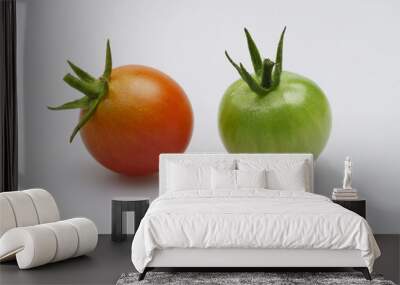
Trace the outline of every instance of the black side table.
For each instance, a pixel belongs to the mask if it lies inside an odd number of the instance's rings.
[[[366,200],[364,199],[358,199],[356,200],[331,200],[335,203],[340,205],[345,208],[354,212],[361,216],[361,217],[366,218]]]
[[[141,197],[120,197],[112,199],[112,241],[124,241],[127,237],[126,233],[123,233],[123,213],[129,211],[133,211],[135,214],[135,232],[136,232],[142,219],[144,216],[149,206],[149,198]]]

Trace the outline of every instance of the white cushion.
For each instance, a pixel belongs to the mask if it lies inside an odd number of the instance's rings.
[[[85,218],[75,218],[63,221],[72,225],[73,225],[78,234],[79,240],[78,247],[74,255],[74,257],[82,255],[87,253],[95,249],[98,241],[98,235],[97,228],[94,223],[90,220]]]
[[[58,221],[60,218],[58,208],[54,199],[50,193],[43,189],[28,189],[30,190],[6,192],[0,193],[0,209],[2,218],[0,224],[0,236],[10,229],[14,227],[32,226],[33,225]]]
[[[238,189],[243,188],[267,188],[267,172],[264,168],[260,170],[236,170],[236,175],[237,187]]]
[[[211,173],[211,189],[214,190],[222,189],[229,190],[235,190],[236,188],[236,170],[224,169],[218,169],[212,168]]]
[[[267,170],[267,188],[275,190],[307,191],[310,187],[307,177],[309,177],[308,172],[309,170],[307,166],[308,165],[305,160],[277,160],[275,161],[259,159],[255,159],[249,160],[239,159],[237,163],[239,170],[260,170],[264,169]]]
[[[12,257],[16,257],[18,265],[20,269],[26,269],[45,264],[51,262],[51,261],[55,255],[57,248],[57,240],[52,230],[42,225],[35,225],[37,226],[19,227],[7,231],[0,239],[0,260],[6,259],[7,260]]]
[[[167,167],[167,191],[180,191],[198,189],[208,190],[211,189],[211,168],[222,169],[235,169],[235,160],[224,160],[209,162],[201,160],[179,160],[181,161],[168,162]]]
[[[37,215],[39,220],[39,224],[48,223],[54,222],[60,219],[59,211],[56,203],[52,195],[47,191],[43,189],[28,189],[21,192],[29,195],[32,200],[34,204]]]
[[[212,168],[211,173],[211,186],[212,190],[238,190],[244,188],[267,188],[267,178],[265,169],[258,170],[240,170],[218,169]]]
[[[18,227],[23,226],[28,226],[35,225],[39,223],[38,216],[34,205],[32,200],[29,195],[28,195],[22,191],[17,191],[13,192],[4,192],[0,194],[7,199],[12,207],[15,218],[16,224]]]
[[[55,256],[52,258],[51,262],[54,262],[66,259],[70,257],[74,256],[77,251],[79,242],[79,237],[77,232],[73,226],[69,223],[65,221],[58,221],[60,222],[49,223],[42,225],[49,228],[50,228],[56,239],[58,244]]]
[[[206,167],[186,166],[174,163],[170,163],[168,173],[169,171],[168,182],[168,190],[173,191],[182,191],[190,189],[210,189],[210,167]]]
[[[15,217],[10,203],[6,197],[0,194],[0,237],[7,231],[17,226],[16,223]]]

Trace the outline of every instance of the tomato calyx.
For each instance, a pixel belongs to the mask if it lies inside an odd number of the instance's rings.
[[[70,61],[66,61],[76,75],[76,76],[69,73],[62,78],[68,85],[84,94],[85,96],[77,100],[71,101],[56,107],[47,106],[49,110],[60,110],[81,109],[85,111],[83,115],[74,129],[69,139],[70,144],[76,135],[83,126],[88,122],[95,112],[99,104],[108,93],[108,88],[112,67],[112,59],[109,39],[107,42],[106,55],[105,68],[102,76],[97,79]]]
[[[264,59],[263,60],[255,43],[247,29],[244,29],[246,36],[249,51],[254,71],[254,76],[249,73],[245,68],[242,63],[237,64],[232,60],[227,51],[225,51],[226,57],[238,72],[241,77],[247,84],[252,91],[262,96],[266,95],[278,87],[280,82],[280,78],[282,71],[282,63],[283,43],[286,26],[281,34],[276,53],[276,58],[274,62],[268,58]]]

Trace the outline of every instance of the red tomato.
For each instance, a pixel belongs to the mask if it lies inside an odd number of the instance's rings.
[[[48,107],[52,110],[81,109],[80,119],[70,138],[70,143],[79,130],[86,147],[93,157],[106,168],[122,174],[135,176],[151,174],[158,171],[158,158],[160,153],[171,153],[184,152],[190,141],[193,125],[193,115],[190,103],[182,88],[171,78],[165,74],[153,68],[139,65],[127,65],[112,69],[111,51],[108,41],[105,71],[101,77],[95,78],[74,64],[68,61],[70,66],[78,77],[68,74],[64,77],[64,81],[72,87],[85,94],[83,98],[55,107]]]
[[[153,68],[136,65],[128,65],[113,69],[111,75],[108,94],[99,105],[93,116],[84,126],[81,130],[81,136],[88,150],[96,160],[106,167],[117,172],[129,175],[145,175],[156,172],[158,168],[158,158],[160,153],[179,152],[184,152],[191,138],[193,123],[193,116],[190,103],[182,88],[172,79],[165,74]],[[80,111],[82,116],[85,111]]]

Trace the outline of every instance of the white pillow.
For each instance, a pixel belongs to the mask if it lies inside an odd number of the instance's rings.
[[[210,189],[210,173],[211,167],[203,166],[195,166],[185,165],[174,163],[169,163],[168,168],[167,189],[170,191],[181,191],[197,189]]]
[[[248,160],[242,160],[242,159],[237,162],[239,170],[257,170],[267,169],[267,188],[275,190],[307,191],[307,189],[310,189],[308,178],[309,177],[308,173],[309,173],[308,165],[306,160],[264,160],[260,159]]]
[[[275,169],[268,172],[268,182],[269,180],[268,188],[276,190],[306,191],[308,187],[307,183],[305,167],[305,163],[302,163],[293,168],[283,169],[285,170],[279,169]]]
[[[265,169],[261,170],[257,170],[249,171],[239,170],[219,169],[211,168],[211,190],[238,190],[242,188],[267,188],[267,178]]]
[[[206,157],[204,158],[191,158],[179,159],[167,162],[166,167],[166,190],[169,191],[200,190],[211,190],[211,167],[218,169],[235,169],[236,165],[236,160],[232,159],[223,159],[211,160]]]
[[[267,188],[267,171],[264,169],[260,170],[253,170],[249,171],[245,170],[236,170],[236,179],[237,187],[238,189],[243,188]]]
[[[232,190],[236,189],[236,170],[224,169],[218,169],[212,168],[211,173],[211,188],[212,190],[225,189]]]

